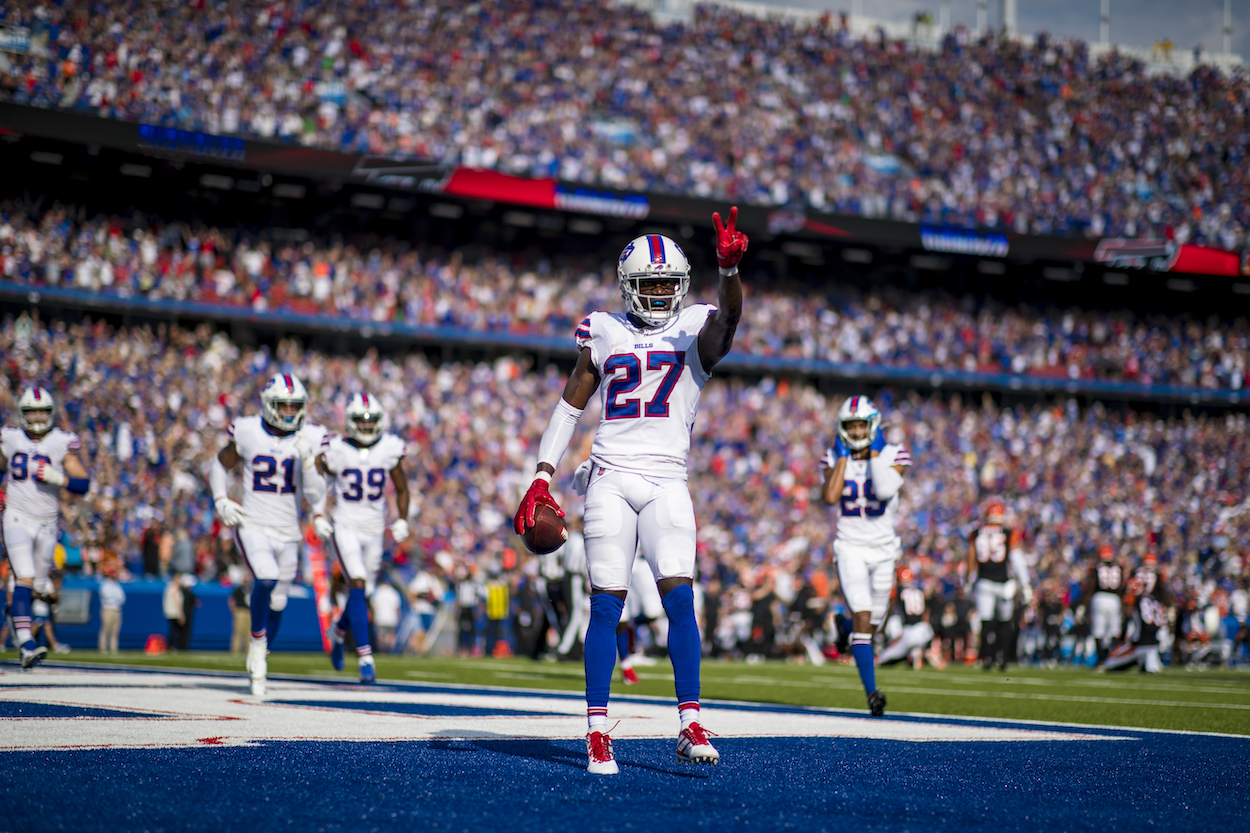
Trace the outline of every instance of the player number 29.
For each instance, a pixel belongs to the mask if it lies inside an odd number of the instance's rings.
[[[866,505],[862,508],[858,505],[859,489],[857,482],[852,480],[845,480],[843,488],[843,494],[841,500],[841,512],[843,517],[859,517],[863,515],[870,517],[878,517],[884,514],[888,501],[879,500],[875,495],[871,480],[865,480],[863,495]]]

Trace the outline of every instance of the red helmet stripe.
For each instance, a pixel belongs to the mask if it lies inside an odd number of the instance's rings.
[[[851,407],[852,415],[858,410],[858,403],[860,397],[856,396],[852,398]]]
[[[361,393],[363,405],[366,410],[369,409],[370,405],[369,401],[369,397],[367,393]]]
[[[290,375],[284,374],[283,378],[288,389],[293,392],[294,388],[292,377]]]
[[[662,236],[657,234],[646,235],[650,252],[651,263],[662,263],[666,262],[664,245]]]
[[[41,396],[39,388],[33,389],[34,395],[35,400],[40,402]]]

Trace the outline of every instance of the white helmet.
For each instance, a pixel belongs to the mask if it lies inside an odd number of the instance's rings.
[[[308,397],[305,388],[298,378],[290,374],[278,373],[269,380],[261,391],[262,415],[265,422],[281,431],[294,431],[300,428],[306,413]],[[280,405],[294,404],[299,409],[293,414],[285,414],[281,412]]]
[[[678,314],[689,290],[689,262],[677,243],[668,237],[657,234],[649,234],[634,239],[623,250],[618,261],[618,279],[621,292],[628,312],[647,324],[653,326],[663,324]],[[676,287],[670,295],[644,295],[641,291],[642,281],[676,280]]]
[[[45,434],[53,428],[54,410],[55,406],[53,398],[48,390],[37,386],[26,389],[18,400],[18,418],[21,428],[29,434]]]
[[[846,447],[854,451],[858,451],[870,446],[873,438],[879,428],[881,420],[880,412],[867,396],[853,396],[845,399],[838,411],[835,425],[838,436]],[[868,423],[868,432],[863,439],[852,439],[846,430],[845,423],[855,421],[864,421]]]
[[[381,435],[381,425],[384,414],[380,404],[376,397],[372,397],[367,393],[362,392],[352,396],[345,409],[345,435],[365,445],[370,445],[378,441]]]

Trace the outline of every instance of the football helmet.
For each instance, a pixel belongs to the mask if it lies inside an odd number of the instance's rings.
[[[915,578],[913,571],[907,566],[901,566],[898,571],[898,583],[901,585],[909,585],[914,582]]]
[[[45,434],[53,428],[54,410],[54,401],[49,391],[41,387],[35,386],[25,390],[20,397],[18,403],[18,419],[21,428],[29,434]]]
[[[628,312],[651,327],[664,324],[680,312],[690,284],[690,268],[688,260],[676,242],[664,235],[648,234],[631,240],[619,256],[617,273],[620,290]],[[672,281],[674,285],[671,293],[661,294],[643,293],[643,282]]]
[[[281,431],[295,431],[301,427],[307,410],[308,395],[305,388],[298,378],[290,374],[277,373],[267,382],[261,392],[262,416],[265,422]],[[295,411],[290,410],[290,406],[295,406]]]
[[[1114,550],[1112,546],[1108,545],[1101,545],[1098,550],[1098,558],[1102,561],[1111,561],[1114,557]]]
[[[371,445],[377,442],[381,435],[381,425],[384,413],[378,400],[367,393],[361,392],[352,396],[345,409],[345,436],[364,445]]]
[[[844,445],[853,451],[859,451],[869,447],[880,425],[881,419],[880,412],[867,396],[853,396],[844,400],[837,413],[836,432]],[[846,430],[846,422],[865,421],[868,425],[868,432],[861,438],[852,438]]]
[[[988,503],[986,507],[986,517],[987,523],[996,524],[1002,524],[1005,519],[1005,504],[1001,499],[993,498]]]

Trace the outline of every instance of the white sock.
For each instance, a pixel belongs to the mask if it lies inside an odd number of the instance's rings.
[[[700,709],[698,704],[688,705],[679,708],[679,716],[681,723],[681,728],[685,730],[691,723],[698,722],[700,715]]]
[[[588,710],[588,725],[590,733],[598,732],[603,733],[607,733],[607,718],[606,709],[601,712]]]

